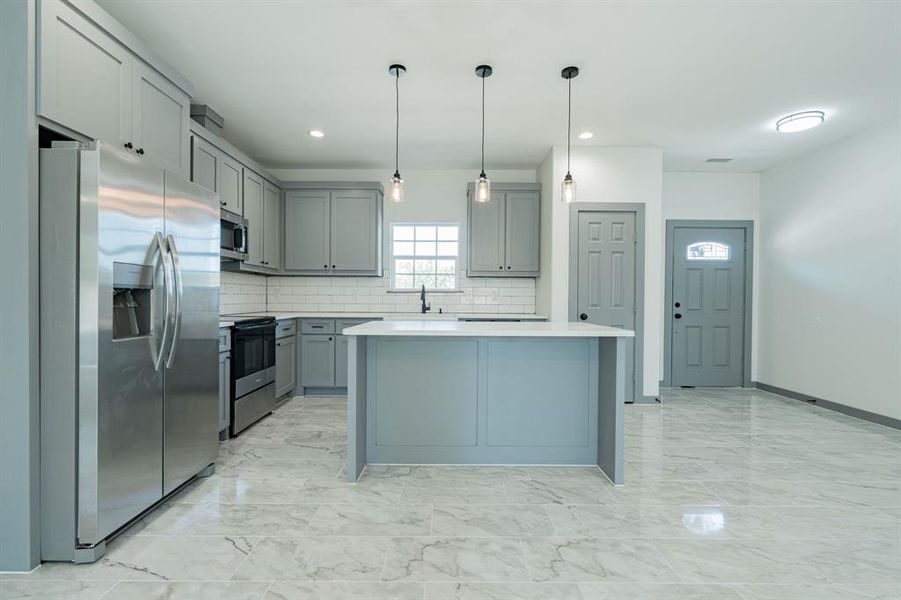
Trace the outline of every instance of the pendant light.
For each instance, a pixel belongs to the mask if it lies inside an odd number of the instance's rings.
[[[405,186],[404,181],[400,175],[398,166],[399,162],[399,78],[406,73],[406,69],[404,65],[398,64],[392,64],[389,68],[389,72],[395,79],[396,113],[395,142],[395,172],[389,183],[388,195],[389,199],[395,203],[402,203],[405,199]]]
[[[475,190],[474,201],[481,203],[486,203],[490,201],[490,181],[486,175],[484,169],[484,151],[485,129],[485,79],[492,75],[493,71],[492,67],[488,65],[480,65],[475,68],[476,75],[482,79],[482,103],[481,107],[482,111],[481,132],[481,172],[475,184]]]
[[[567,170],[561,186],[561,195],[563,202],[568,203],[574,202],[576,198],[576,183],[573,178],[570,171],[571,145],[571,89],[572,79],[578,76],[579,72],[578,68],[574,66],[570,66],[562,69],[561,74],[562,78],[566,79],[568,83],[568,104],[567,127]]]

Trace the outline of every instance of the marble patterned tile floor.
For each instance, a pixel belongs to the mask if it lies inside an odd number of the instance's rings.
[[[222,444],[216,475],[193,483],[113,542],[106,556],[94,565],[46,564],[28,574],[0,574],[0,600],[26,598],[88,600],[309,600],[687,600],[762,600],[901,599],[901,432],[751,389],[662,390],[663,404],[626,407],[626,486],[615,489],[596,468],[369,466],[358,485],[344,484],[345,398],[335,397],[296,397],[238,438]]]

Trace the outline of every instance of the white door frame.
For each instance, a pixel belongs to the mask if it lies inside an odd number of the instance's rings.
[[[645,231],[645,207],[643,203],[630,203],[578,202],[570,205],[569,264],[569,291],[568,314],[569,321],[578,322],[578,305],[579,213],[619,213],[626,212],[635,214],[635,231],[637,238],[635,250],[635,333],[633,349],[635,369],[633,391],[633,398],[627,399],[627,403],[657,403],[657,396],[645,396],[643,378],[644,325]]]
[[[752,303],[754,222],[749,220],[666,220],[666,241],[664,330],[665,328],[663,377],[661,383],[662,387],[670,387],[672,383],[672,326],[673,300],[672,296],[673,280],[673,246],[675,230],[680,228],[743,229],[745,233],[744,262],[745,270],[744,293],[742,380],[743,387],[753,387],[751,372]]]

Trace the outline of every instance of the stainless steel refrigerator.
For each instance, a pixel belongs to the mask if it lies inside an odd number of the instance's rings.
[[[87,562],[102,556],[108,538],[198,473],[209,474],[218,453],[219,200],[215,195],[175,174],[149,164],[143,157],[102,143],[57,142],[40,152],[41,470],[42,559]]]

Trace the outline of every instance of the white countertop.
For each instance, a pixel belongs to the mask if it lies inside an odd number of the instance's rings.
[[[366,319],[392,321],[455,322],[460,320],[475,319],[497,319],[501,320],[542,321],[548,320],[546,316],[537,314],[463,313],[431,313],[424,315],[417,313],[372,313],[362,312],[358,313],[342,312],[256,312],[252,313],[241,313],[221,315],[220,327],[229,327],[234,325],[234,321],[230,321],[229,317],[246,316],[273,317],[278,320],[303,318],[312,319]]]
[[[581,323],[559,322],[470,322],[421,320],[419,321],[375,321],[344,329],[343,334],[354,336],[427,336],[470,337],[634,337],[634,331],[604,326]]]

